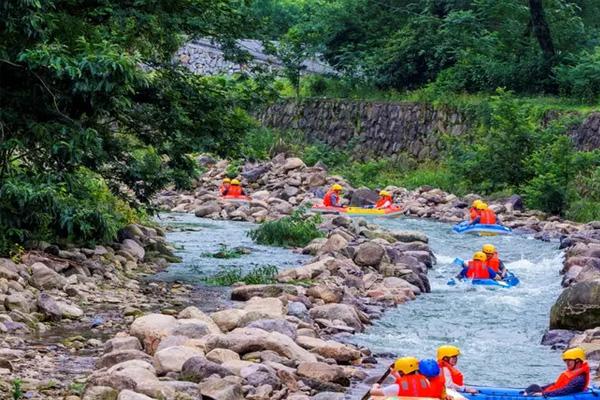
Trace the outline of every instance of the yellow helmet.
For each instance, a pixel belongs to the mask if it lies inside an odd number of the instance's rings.
[[[488,204],[484,202],[481,202],[475,207],[480,210],[484,210],[488,208]]]
[[[477,199],[473,201],[472,206],[472,207],[476,208],[483,202],[479,199]]]
[[[331,190],[336,191],[342,191],[342,186],[338,184],[334,184],[333,186],[332,184]]]
[[[487,259],[487,257],[485,253],[480,251],[476,252],[475,252],[473,256],[473,260],[486,261]]]
[[[450,358],[451,357],[459,356],[461,354],[459,348],[455,346],[451,345],[443,345],[438,348],[437,353],[437,360],[439,361],[443,360],[446,357]]]
[[[237,179],[232,179],[231,181],[231,185],[240,185],[240,181]]]
[[[562,357],[563,360],[578,360],[585,361],[586,359],[585,351],[581,348],[580,347],[576,347],[574,348],[568,349],[563,352]]]
[[[496,251],[496,249],[494,245],[490,244],[484,244],[482,248],[482,252],[488,254],[494,254]]]
[[[419,362],[417,358],[413,357],[404,357],[397,359],[394,363],[393,369],[396,371],[400,371],[404,374],[408,374],[415,371],[419,370]]]
[[[392,195],[387,191],[383,190],[382,189],[379,193],[380,196],[388,196],[388,197]]]
[[[223,183],[231,183],[231,179],[226,177],[226,178],[223,179]]]

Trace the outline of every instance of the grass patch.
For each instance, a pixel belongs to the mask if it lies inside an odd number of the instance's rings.
[[[12,381],[12,388],[11,392],[12,398],[14,400],[19,400],[23,398],[24,394],[22,390],[22,383],[21,379],[17,378]]]
[[[570,204],[569,208],[566,213],[566,217],[571,220],[581,222],[600,221],[600,202],[586,199],[582,199],[574,202]]]
[[[231,248],[224,244],[221,244],[219,250],[213,253],[206,252],[202,254],[202,256],[220,259],[232,259],[239,258],[250,253],[248,249],[241,247],[237,247]]]
[[[306,208],[299,208],[293,212],[293,214],[275,221],[271,221],[263,223],[257,228],[247,234],[257,243],[265,245],[271,245],[285,247],[302,247],[307,245],[311,241],[316,238],[322,237],[323,233],[317,227],[323,221],[319,215],[314,215],[308,216],[306,212]]]
[[[209,285],[218,286],[230,286],[236,283],[241,282],[248,284],[266,284],[275,283],[278,272],[278,267],[271,265],[265,265],[263,266],[259,266],[244,274],[240,268],[236,267],[223,267],[223,270],[211,276],[203,278],[202,281]]]

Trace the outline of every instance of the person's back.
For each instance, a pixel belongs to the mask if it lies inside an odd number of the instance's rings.
[[[496,215],[494,211],[488,208],[487,208],[481,211],[480,223],[483,224],[493,225],[497,223],[497,219]]]
[[[237,197],[245,195],[245,194],[241,186],[241,183],[237,180],[235,179],[231,181],[231,185],[228,190],[227,193],[228,196],[232,196]]]
[[[342,188],[340,184],[334,184],[331,188],[325,195],[323,199],[323,205],[327,207],[341,207],[341,200],[340,195]]]
[[[476,252],[473,257],[473,260],[470,260],[467,264],[467,268],[465,272],[465,277],[469,279],[495,279],[495,273],[485,264],[486,258],[485,254],[482,252]]]

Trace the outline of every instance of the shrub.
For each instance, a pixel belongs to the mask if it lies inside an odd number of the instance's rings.
[[[229,248],[226,244],[222,244],[217,252],[211,253],[203,253],[203,256],[221,259],[228,259],[239,258],[245,254],[249,254],[249,250],[241,247]]]
[[[274,131],[266,128],[258,128],[252,130],[242,137],[242,141],[240,147],[241,156],[245,159],[254,160],[265,160],[269,158],[271,150],[277,141],[278,137]]]
[[[592,103],[598,100],[600,96],[600,47],[596,47],[592,52],[585,52],[578,57],[572,58],[570,63],[558,65],[554,70],[560,89],[563,94],[573,96],[585,101]]]
[[[230,286],[238,282],[243,282],[246,284],[266,284],[275,283],[278,272],[278,268],[272,265],[258,266],[245,274],[242,272],[241,268],[224,267],[223,270],[211,276],[201,279],[206,283],[210,285],[221,286]]]
[[[256,242],[260,244],[271,245],[286,247],[301,247],[305,246],[314,239],[323,236],[323,232],[319,231],[318,226],[322,220],[319,215],[306,216],[306,208],[301,208],[294,211],[292,215],[273,221],[266,222],[247,234]]]

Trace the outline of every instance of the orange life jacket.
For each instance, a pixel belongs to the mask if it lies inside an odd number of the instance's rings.
[[[470,215],[470,218],[471,222],[475,220],[475,219],[481,215],[481,211],[476,209],[477,208],[471,207],[469,211]]]
[[[490,267],[494,272],[499,273],[500,271],[500,261],[496,252],[494,255],[493,254],[492,258],[487,259],[486,262],[487,267]]]
[[[243,195],[243,191],[240,185],[231,185],[228,190],[226,194],[229,196],[241,196]]]
[[[490,274],[486,265],[484,262],[477,260],[472,260],[468,262],[468,269],[466,273],[466,277],[470,279],[490,279]]]
[[[424,376],[417,372],[417,373],[406,375],[400,376],[396,378],[396,383],[399,387],[398,394],[399,397],[429,397],[431,394],[431,390],[429,381]]]
[[[459,386],[463,386],[464,384],[464,378],[462,373],[456,368],[446,361],[444,360],[443,360],[439,362],[440,369],[442,370],[441,372],[442,376],[444,373],[444,368],[446,368],[450,371],[453,383]]]
[[[490,209],[486,209],[481,211],[480,225],[481,224],[496,224],[497,220],[496,215],[494,211]]]
[[[334,207],[339,205],[339,195],[335,192],[333,190],[329,190],[325,195],[323,199],[323,205],[327,207]],[[334,198],[336,198],[336,201],[334,201]]]
[[[428,378],[430,385],[430,395],[429,397],[441,399],[446,399],[446,386],[445,377],[442,370],[439,375],[435,377],[430,377]]]
[[[222,196],[227,195],[227,193],[230,187],[230,184],[223,184],[219,187],[219,191]]]
[[[393,200],[391,196],[382,196],[377,202],[375,206],[377,208],[382,208],[391,206],[393,202]],[[390,203],[388,204],[385,203]]]
[[[555,383],[546,388],[543,392],[545,393],[557,390],[566,387],[572,380],[581,375],[585,374],[586,381],[584,391],[588,387],[590,380],[590,368],[588,363],[584,362],[581,367],[572,371],[568,370],[564,372],[560,375]]]

